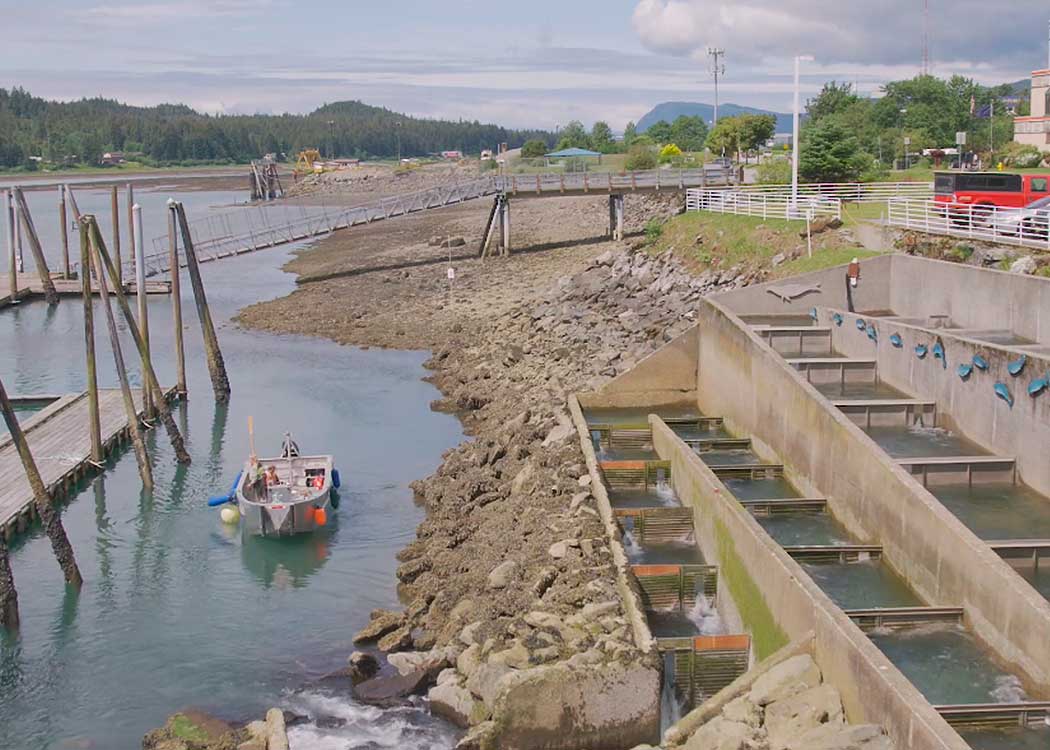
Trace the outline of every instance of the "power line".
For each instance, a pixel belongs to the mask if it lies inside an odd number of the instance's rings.
[[[712,59],[712,63],[710,69],[714,79],[714,91],[715,97],[713,126],[717,125],[718,119],[719,98],[718,89],[718,84],[719,76],[724,76],[725,72],[725,67],[724,63],[720,63],[720,58],[724,58],[725,50],[721,48],[708,47],[707,53]]]

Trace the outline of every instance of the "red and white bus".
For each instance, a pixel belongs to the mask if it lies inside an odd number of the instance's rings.
[[[1050,174],[1019,174],[999,172],[936,172],[934,183],[934,200],[946,206],[949,210],[977,214],[990,211],[991,207],[1022,208],[1041,198],[1050,196]]]

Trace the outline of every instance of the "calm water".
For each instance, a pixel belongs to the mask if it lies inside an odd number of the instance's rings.
[[[918,606],[923,604],[903,580],[882,562],[874,560],[849,563],[817,563],[803,562],[802,566],[818,586],[842,609],[857,609]]]
[[[776,542],[784,546],[813,545],[845,545],[853,542],[848,534],[829,513],[777,513],[767,516],[757,516],[756,520]]]
[[[1040,727],[1000,729],[990,729],[966,731],[961,729],[960,734],[974,750],[1046,750],[1050,745],[1050,726]]]
[[[138,748],[142,734],[181,706],[196,705],[233,719],[254,718],[272,704],[332,717],[343,726],[322,731],[311,725],[293,730],[293,748],[447,747],[455,742],[452,732],[416,707],[385,711],[356,705],[344,693],[316,688],[315,678],[346,663],[353,633],[367,621],[370,608],[395,606],[395,552],[411,539],[424,511],[415,504],[407,483],[434,470],[442,452],[463,438],[457,420],[427,408],[438,392],[420,380],[425,353],[353,349],[302,337],[280,337],[238,330],[226,321],[243,304],[284,294],[292,288],[292,277],[278,270],[289,251],[271,250],[204,266],[204,274],[232,382],[233,398],[228,408],[218,409],[212,398],[192,302],[184,303],[191,400],[178,413],[194,463],[186,469],[177,468],[162,431],[150,433],[157,488],[152,496],[143,495],[130,450],[68,505],[63,516],[86,581],[79,597],[66,591],[47,541],[39,532],[15,544],[12,557],[23,622],[20,636],[0,639],[0,748]],[[259,453],[277,451],[283,430],[291,430],[305,450],[333,453],[343,478],[342,505],[324,534],[288,541],[245,539],[219,522],[206,497],[228,487],[248,452],[247,416],[254,415]],[[52,311],[38,302],[0,313],[0,374],[9,390],[20,393],[75,391],[84,385],[80,302],[66,301]],[[149,303],[160,380],[174,382],[169,299],[155,296]],[[108,345],[98,336],[101,385],[116,386]],[[105,330],[101,309],[96,305],[96,323]]]

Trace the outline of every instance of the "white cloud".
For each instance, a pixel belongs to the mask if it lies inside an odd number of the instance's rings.
[[[188,20],[197,18],[238,17],[256,14],[272,6],[268,0],[174,0],[170,2],[140,3],[99,5],[87,9],[79,13],[80,18],[89,22],[135,26],[139,25],[168,23],[174,20]]]

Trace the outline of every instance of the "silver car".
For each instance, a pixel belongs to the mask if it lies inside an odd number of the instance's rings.
[[[1047,239],[1050,228],[1050,197],[1044,197],[1036,200],[1022,208],[1010,209],[1001,208],[995,211],[990,221],[996,233],[1035,239]]]

